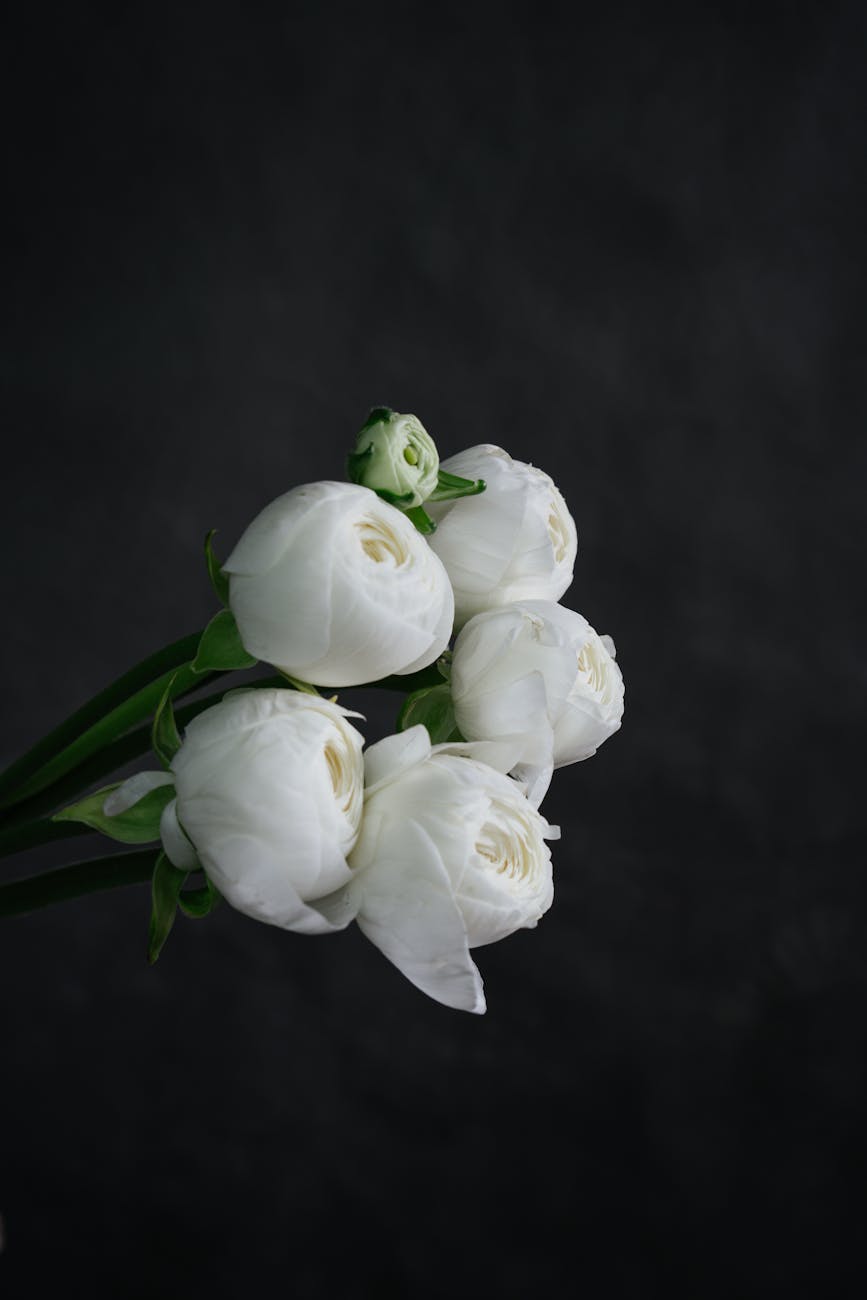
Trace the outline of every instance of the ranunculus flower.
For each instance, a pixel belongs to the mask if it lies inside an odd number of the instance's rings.
[[[426,508],[438,527],[428,542],[444,563],[454,590],[457,627],[479,612],[523,599],[559,600],[572,581],[577,545],[576,526],[558,489],[549,476],[537,468],[512,459],[502,448],[486,444],[472,447],[443,462],[441,469],[462,478],[486,480],[484,493],[444,503],[429,503]]]
[[[325,933],[345,926],[351,919],[342,896],[339,915],[330,908],[328,896],[343,889],[351,878],[346,859],[358,835],[363,803],[363,738],[347,719],[356,715],[323,698],[287,689],[261,689],[235,692],[190,722],[182,744],[171,765],[177,796],[163,812],[161,830],[164,847],[173,864],[185,870],[200,864],[220,893],[237,909],[261,921],[305,933]]]
[[[509,766],[515,755],[511,746],[431,745],[426,729],[418,725],[369,747],[365,756],[366,781],[365,808],[360,837],[349,859],[354,878],[347,894],[361,930],[407,978],[426,994],[450,1007],[479,1013],[486,1010],[481,978],[469,949],[501,939],[522,927],[534,927],[553,901],[551,854],[544,840],[560,836],[528,802],[519,785],[489,764]]]
[[[461,734],[469,740],[507,739],[520,745],[521,759],[514,773],[528,782],[530,801],[538,804],[548,787],[553,769],[590,757],[602,743],[620,727],[624,704],[624,686],[611,637],[598,635],[581,614],[549,601],[527,600],[474,616],[463,628],[456,641],[452,660],[451,689],[455,718]]]
[[[356,445],[348,460],[349,477],[355,482],[377,491],[385,491],[397,497],[410,496],[402,505],[406,509],[421,505],[438,485],[439,458],[435,443],[416,416],[394,412],[390,408],[380,407],[372,410],[356,441]]]
[[[353,686],[393,674],[407,674],[430,664],[442,653],[450,638],[453,620],[453,594],[444,567],[409,520],[366,487],[325,480],[295,488],[268,505],[248,527],[223,566],[230,576],[229,601],[246,651],[302,680],[328,686]]]

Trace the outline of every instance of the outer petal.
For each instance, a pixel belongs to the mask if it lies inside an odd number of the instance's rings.
[[[166,785],[172,785],[175,779],[169,771],[146,771],[134,774],[107,796],[103,803],[103,812],[108,816],[116,816],[127,811],[154,789]]]
[[[377,856],[368,868],[361,870],[357,884],[360,902],[357,920],[360,929],[417,988],[446,1006],[480,1014],[486,1009],[481,976],[470,955],[466,932],[448,877],[432,839],[417,823],[407,822],[398,836],[380,839]]]
[[[426,759],[431,753],[431,745],[428,730],[420,724],[389,736],[369,746],[364,752],[365,780],[366,795],[369,796],[382,785]]]

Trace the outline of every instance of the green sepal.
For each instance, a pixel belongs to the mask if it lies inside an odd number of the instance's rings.
[[[122,813],[112,816],[104,813],[103,806],[107,796],[119,788],[120,783],[115,783],[90,794],[77,803],[64,808],[54,814],[50,820],[57,822],[79,822],[119,842],[130,844],[144,844],[159,840],[161,815],[168,802],[175,797],[174,785],[168,784],[159,786],[149,791],[136,803]]]
[[[178,904],[183,912],[190,918],[199,919],[208,915],[219,903],[222,897],[206,876],[205,883],[202,887],[182,892],[178,895]]]
[[[452,663],[453,656],[452,651],[447,649],[435,662],[435,666],[441,677],[448,683],[451,677]]]
[[[387,422],[394,414],[393,409],[386,406],[376,406],[371,409],[365,421],[359,431],[359,435],[369,428],[381,422]]]
[[[406,518],[410,520],[421,534],[426,535],[432,534],[436,529],[436,523],[426,512],[422,505],[411,508],[405,511]]]
[[[397,494],[387,489],[381,488],[374,488],[375,494],[388,504],[402,510],[415,498],[415,494],[411,491],[403,494]]]
[[[348,455],[346,464],[347,476],[351,482],[360,483],[365,462],[373,456],[373,446],[371,442],[363,452],[352,452]],[[370,421],[363,426],[361,433],[367,428]]]
[[[452,475],[440,469],[438,473],[438,485],[427,499],[432,502],[451,500],[482,493],[486,488],[485,480],[471,480]]]
[[[204,545],[206,562],[208,572],[212,587],[221,604],[228,607],[229,593],[229,578],[220,565],[212,548],[212,540],[217,530],[212,528],[206,536]]]
[[[216,614],[203,631],[195,658],[191,666],[193,672],[200,673],[219,671],[230,671],[252,667],[259,661],[244,649],[234,616],[227,608]]]
[[[151,732],[152,749],[165,769],[169,769],[173,758],[180,748],[182,743],[175,721],[171,694],[174,681],[174,675],[167,685],[155,712]]]
[[[148,939],[148,963],[155,964],[173,926],[177,909],[181,889],[189,873],[175,868],[165,854],[161,852],[156,861],[152,878],[152,906]]]
[[[408,696],[398,717],[397,730],[401,732],[414,725],[421,724],[428,730],[432,745],[453,741],[461,741],[463,738],[457,729],[449,686],[443,683],[435,686],[422,688]]]
[[[298,679],[281,669],[277,669],[278,672],[292,688],[300,692],[313,695],[319,697],[320,693],[316,686]],[[258,683],[252,683],[254,687]]]

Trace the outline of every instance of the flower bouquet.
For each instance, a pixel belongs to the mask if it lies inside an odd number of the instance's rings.
[[[220,565],[210,533],[204,546],[208,573],[221,608],[202,633],[167,646],[102,692],[0,775],[0,849],[4,854],[94,831],[135,849],[0,885],[0,915],[11,915],[98,889],[152,880],[148,959],[156,961],[179,914],[205,918],[221,899],[256,920],[308,935],[330,934],[355,923],[414,986],[449,1007],[484,1012],[484,986],[470,951],[537,923],[553,902],[550,842],[560,836],[539,811],[555,769],[588,758],[621,724],[624,688],[612,641],[559,601],[572,580],[578,535],[565,501],[549,476],[492,445],[474,446],[441,463],[434,442],[417,418],[380,407],[371,412],[348,459],[348,480],[298,485],[264,507]],[[365,748],[360,716],[342,703],[344,691],[363,685],[403,694],[395,733]],[[100,781],[152,749],[151,768],[105,786]],[[226,689],[225,675],[245,670],[245,680]],[[261,662],[276,675],[249,675]]]

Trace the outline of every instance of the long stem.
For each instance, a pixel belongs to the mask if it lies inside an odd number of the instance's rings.
[[[0,773],[0,802],[20,787],[57,753],[64,749],[101,719],[156,678],[190,660],[195,656],[201,633],[197,632],[176,641],[145,659],[96,695]]]
[[[153,849],[84,861],[36,876],[0,885],[0,917],[17,915],[94,892],[132,884],[143,883],[151,879],[157,851]]]
[[[65,822],[54,822],[46,818],[41,818],[14,826],[0,829],[0,857],[8,856],[40,845],[67,838],[94,833],[92,828],[79,823]]]
[[[145,725],[127,733],[104,747],[50,786],[10,809],[3,818],[3,827],[10,829],[33,821],[67,803],[77,794],[119,768],[149,752],[151,745],[150,725]],[[174,710],[176,723],[181,730],[196,716],[220,701],[224,692],[220,690]],[[259,688],[286,685],[283,677],[275,676],[252,682],[252,686]],[[204,681],[216,679],[215,674]]]
[[[10,795],[0,801],[0,808],[7,808],[19,804],[49,787],[84,761],[153,714],[168,684],[175,678],[172,693],[173,698],[209,683],[217,674],[195,674],[188,663],[168,671],[124,701],[90,727],[63,749],[50,758]]]

